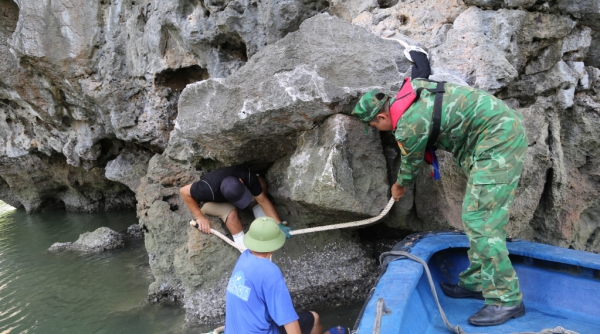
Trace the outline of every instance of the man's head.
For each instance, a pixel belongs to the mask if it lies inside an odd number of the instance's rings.
[[[252,222],[248,231],[244,237],[244,245],[251,251],[262,253],[270,253],[282,247],[285,242],[285,235],[279,227],[277,222],[273,218],[267,217],[261,217],[256,219]]]
[[[362,96],[352,112],[352,114],[365,124],[365,134],[367,131],[367,126],[369,125],[374,127],[381,131],[390,131],[393,129],[389,111],[389,104],[390,98],[376,89],[373,89]]]

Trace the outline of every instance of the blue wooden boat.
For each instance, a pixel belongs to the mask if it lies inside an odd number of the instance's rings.
[[[374,333],[375,322],[380,321],[380,333],[424,334],[431,333],[452,333],[445,325],[439,312],[426,274],[422,265],[408,258],[390,254],[396,251],[405,251],[424,260],[430,269],[440,303],[450,323],[454,326],[460,326],[465,333],[538,333],[545,329],[555,329],[559,327],[582,334],[600,333],[600,255],[592,253],[567,249],[516,239],[507,242],[511,260],[519,278],[527,313],[524,317],[513,319],[501,325],[489,327],[478,327],[468,324],[467,319],[483,306],[484,301],[473,299],[455,299],[445,296],[439,286],[440,282],[458,283],[458,273],[468,267],[467,251],[469,244],[465,234],[453,232],[438,232],[412,235],[394,247],[391,252],[382,254],[382,274],[366,302],[352,333]],[[381,315],[377,316],[377,301]],[[380,311],[388,309],[390,314]],[[381,308],[382,300],[385,307]]]

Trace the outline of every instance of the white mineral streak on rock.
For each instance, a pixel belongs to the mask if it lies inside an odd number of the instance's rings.
[[[298,150],[290,157],[290,168],[288,169],[286,174],[288,179],[293,179],[294,181],[290,188],[289,195],[293,198],[297,192],[301,191],[303,187],[303,178],[301,177],[295,178],[296,175],[303,175],[307,173],[310,161],[311,156],[309,152],[299,151]],[[322,152],[323,148],[320,149]]]
[[[275,74],[275,78],[278,83],[291,98],[294,103],[298,100],[307,102],[319,99],[325,102],[331,102],[327,97],[325,86],[325,80],[319,76],[316,66],[311,69],[310,65],[306,64],[296,67],[294,70]]]
[[[238,114],[239,119],[244,119],[253,114],[264,111],[263,110],[262,101],[256,99],[253,99],[249,100],[244,100],[242,107]]]
[[[351,195],[355,195],[354,192],[352,170],[348,163],[348,159],[346,156],[346,137],[347,135],[345,121],[346,117],[338,114],[331,117],[330,126],[333,128],[334,134],[331,145],[331,150],[326,158],[326,162],[322,174],[317,178],[317,182],[329,187],[333,190],[339,190],[348,192]]]

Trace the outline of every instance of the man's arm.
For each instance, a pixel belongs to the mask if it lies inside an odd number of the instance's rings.
[[[408,110],[414,109],[409,113],[407,112],[400,120],[394,135],[398,143],[401,152],[401,163],[398,171],[397,182],[399,186],[407,186],[413,183],[424,160],[427,143],[429,137],[430,117],[431,110],[426,101],[417,100]]]
[[[278,222],[282,222],[272,203],[268,198],[266,194],[266,191],[262,190],[264,191],[259,195],[255,197],[255,198],[257,202],[261,207],[266,215],[266,216],[270,217],[274,219]]]
[[[301,334],[301,331],[300,326],[298,320],[297,320],[290,323],[284,325],[284,327],[287,333],[290,334]]]
[[[204,215],[201,211],[195,199],[192,197],[190,192],[191,184],[185,186],[180,189],[180,194],[184,202],[194,217],[196,222],[199,230],[205,233],[210,233],[210,223],[208,219]]]

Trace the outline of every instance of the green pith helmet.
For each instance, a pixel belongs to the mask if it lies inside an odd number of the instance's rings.
[[[245,246],[252,251],[264,253],[268,252],[272,252],[282,247],[285,242],[285,234],[280,229],[277,222],[273,218],[267,217],[261,217],[256,219],[252,222],[248,231],[245,235],[243,241]]]
[[[365,133],[368,127],[368,123],[374,118],[383,106],[388,99],[388,97],[386,96],[377,89],[373,89],[362,96],[352,112],[352,115],[356,117],[365,124]]]

